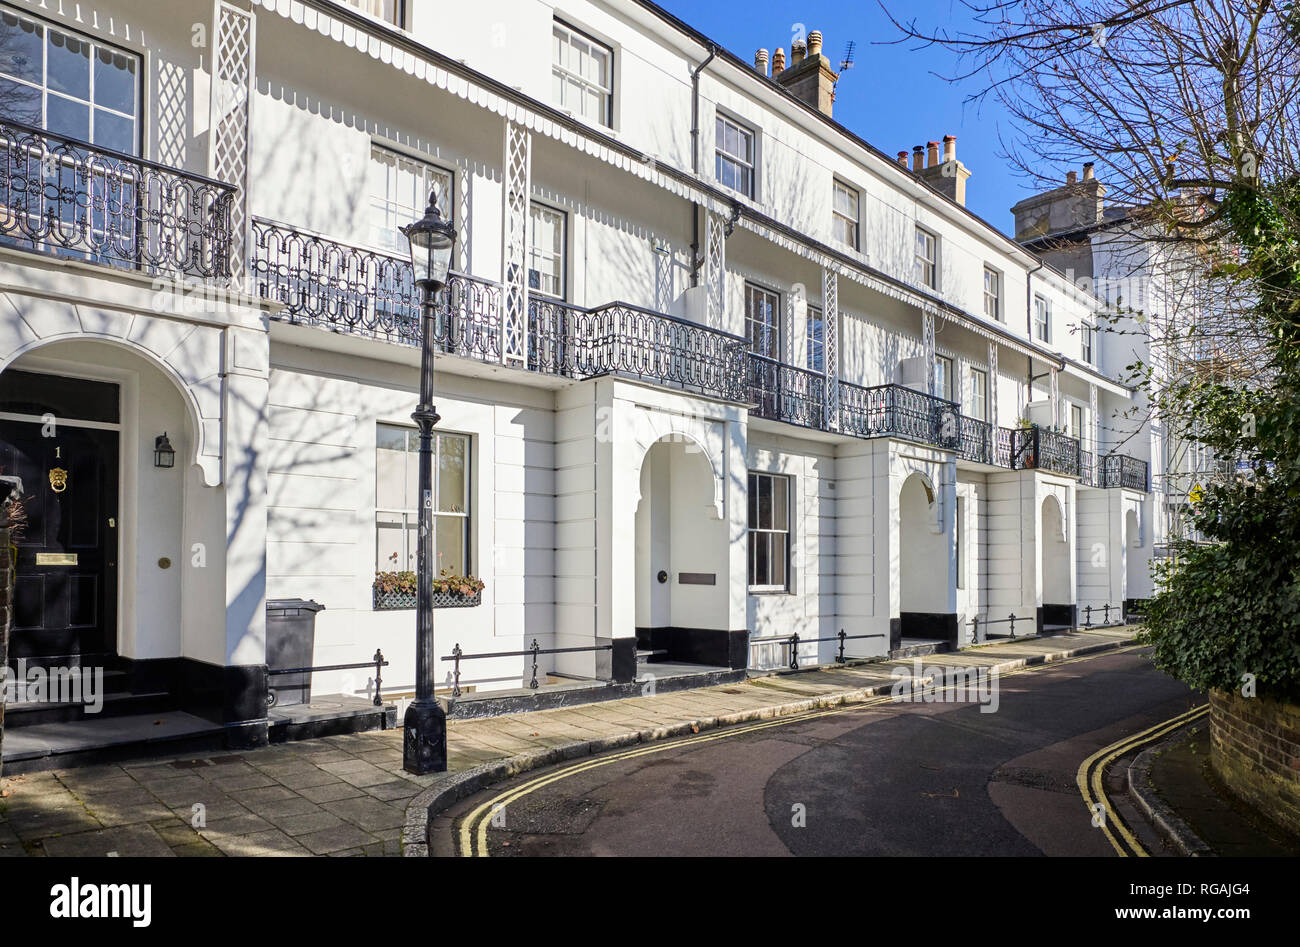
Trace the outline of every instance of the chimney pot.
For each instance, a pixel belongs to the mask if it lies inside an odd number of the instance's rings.
[[[908,162],[908,152],[905,150],[900,150],[897,154],[897,162],[906,169]]]
[[[944,162],[948,163],[956,160],[956,154],[955,147],[956,137],[951,135],[946,135],[943,140],[944,146]]]
[[[930,167],[936,166],[939,162],[938,158],[939,152],[939,141],[929,141],[927,144],[927,162],[925,166]]]
[[[792,43],[791,52],[791,65],[802,62],[806,54],[806,46],[804,42],[800,41],[796,41]]]
[[[820,56],[822,52],[823,42],[823,37],[821,31],[815,30],[808,34],[808,54],[813,57]]]
[[[1083,165],[1083,180],[1088,181],[1095,179],[1094,164],[1093,162],[1088,162]]]
[[[917,145],[913,147],[912,162],[912,172],[919,172],[924,169],[924,150],[922,145]]]
[[[1077,183],[1077,172],[1072,170],[1067,172],[1066,179],[1066,185],[1073,185]]]
[[[772,62],[772,76],[778,75],[785,70],[786,60],[784,49],[779,46],[775,51]]]
[[[769,55],[768,50],[764,48],[759,48],[755,55],[755,67],[757,71],[766,76],[768,72]]]

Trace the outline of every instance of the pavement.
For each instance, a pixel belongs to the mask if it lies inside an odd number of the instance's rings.
[[[491,718],[448,721],[448,772],[420,777],[403,773],[401,729],[331,737],[235,753],[225,752],[26,774],[0,780],[0,856],[120,856],[427,855],[428,816],[490,785],[532,769],[589,754],[735,724],[858,702],[889,691],[899,679],[912,680],[912,660],[867,663],[751,678],[748,682]],[[1134,641],[1137,629],[1129,626],[1019,639],[921,659],[922,674],[935,667],[997,667],[1003,671],[1116,648]]]

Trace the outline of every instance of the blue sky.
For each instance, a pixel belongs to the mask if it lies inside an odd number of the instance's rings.
[[[951,84],[940,78],[958,72],[954,54],[941,48],[918,50],[915,43],[887,44],[899,37],[896,29],[875,0],[746,0],[742,3],[701,0],[657,0],[665,9],[750,63],[755,49],[783,47],[789,57],[793,23],[803,23],[807,32],[818,28],[825,37],[824,53],[835,64],[842,56],[847,40],[856,40],[855,66],[840,79],[834,110],[834,118],[889,155],[952,134],[957,136],[957,155],[972,173],[967,190],[967,207],[1003,231],[1012,230],[1011,206],[1032,192],[999,156],[998,128],[1008,131],[1008,116],[994,103],[964,104],[964,98],[980,89],[976,79],[965,86]],[[959,0],[884,0],[892,13],[923,28],[954,25],[967,16]]]

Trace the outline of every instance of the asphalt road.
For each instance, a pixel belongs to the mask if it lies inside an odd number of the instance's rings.
[[[1000,677],[997,712],[983,713],[977,703],[892,703],[813,713],[718,731],[583,759],[518,777],[461,802],[434,821],[434,854],[478,852],[479,823],[489,855],[748,855],[1116,855],[1115,850],[1096,827],[1075,783],[1080,764],[1095,751],[1203,703],[1203,698],[1151,667],[1144,651],[1131,650],[1077,659]],[[467,819],[473,812],[493,812],[491,818]]]

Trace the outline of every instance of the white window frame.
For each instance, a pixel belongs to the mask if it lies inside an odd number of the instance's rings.
[[[464,546],[461,552],[465,574],[475,574],[471,557],[472,545],[473,514],[472,507],[473,436],[467,432],[437,430],[434,435],[434,454],[432,467],[434,507],[433,512],[435,537],[438,518],[456,518],[464,520]],[[414,571],[403,566],[414,562],[416,552],[413,544],[418,542],[418,508],[400,508],[380,505],[378,493],[378,432],[380,427],[403,432],[406,436],[405,453],[418,456],[418,429],[406,425],[381,422],[376,425],[376,442],[374,456],[376,480],[373,526],[376,545],[375,556],[377,561],[379,549],[379,516],[401,516],[402,543],[406,558],[406,563],[399,562],[394,568],[381,570],[376,560],[376,571]],[[438,510],[441,465],[439,459],[443,438],[456,438],[465,441],[464,494],[461,512]]]
[[[406,29],[406,0],[393,0],[393,10],[391,15],[385,15],[382,9],[385,0],[341,0],[344,4],[357,9],[371,18],[401,29]],[[377,12],[372,8],[377,7],[381,9]]]
[[[1051,344],[1051,307],[1050,300],[1042,294],[1034,294],[1034,339]]]
[[[529,201],[529,228],[528,257],[525,273],[529,286],[529,293],[563,301],[567,299],[568,229],[568,217],[566,212],[535,201]],[[540,250],[532,236],[535,215],[553,215],[559,220],[560,232],[560,249],[557,253],[548,249]],[[532,286],[531,275],[536,269],[533,262],[543,259],[558,261],[559,294],[554,293]]]
[[[823,375],[827,374],[825,342],[826,337],[825,314],[821,307],[810,304],[807,306],[806,327],[806,363],[808,370]],[[821,327],[819,333],[814,331],[814,325]]]
[[[937,289],[938,273],[939,241],[938,235],[918,224],[915,228],[914,245],[914,258],[915,268],[914,275],[919,284],[929,289]],[[927,242],[930,255],[927,257],[923,252]]]
[[[1087,364],[1096,365],[1096,327],[1086,323],[1080,325],[1080,344],[1081,360]]]
[[[833,231],[838,231],[840,222],[844,222],[848,227],[851,240],[843,240],[838,232],[834,233],[836,240],[856,251],[860,251],[861,194],[859,190],[847,184],[836,177],[833,182],[832,217]],[[841,191],[852,196],[854,208],[854,215],[850,217],[840,211],[837,206],[837,199]]]
[[[977,420],[984,421],[989,420],[989,408],[988,401],[989,389],[988,370],[983,368],[971,366],[970,371],[970,386],[971,394],[970,403],[972,412],[971,417]]]
[[[1002,283],[1002,272],[993,267],[985,265],[983,269],[983,298],[985,315],[998,322],[1002,322],[1002,301],[1001,297]],[[990,276],[993,283],[993,291],[989,290]]]
[[[751,495],[765,481],[770,483],[780,480],[785,482],[785,528],[755,526],[747,514],[747,590],[752,593],[788,593],[791,588],[792,543],[793,539],[794,480],[793,476],[763,471],[749,470],[747,480],[747,488]],[[785,536],[784,549],[784,583],[755,583],[755,546],[754,539],[756,534],[763,536],[781,535]],[[769,543],[769,566],[774,561],[770,554],[772,547]],[[752,505],[755,511],[759,508],[756,500]]]
[[[1070,401],[1068,410],[1069,426],[1068,435],[1082,442],[1085,441],[1084,432],[1086,424],[1086,418],[1087,412],[1084,406]],[[1076,416],[1078,420],[1076,425]]]
[[[723,186],[754,200],[757,194],[758,160],[758,135],[757,130],[718,110],[715,121],[715,179]],[[728,163],[748,173],[748,190],[733,188],[723,182],[721,172],[722,163]],[[734,128],[742,140],[747,140],[749,144],[749,159],[724,150],[725,130],[728,126]]]
[[[783,334],[783,299],[781,293],[757,283],[746,281],[744,285],[745,299],[745,337],[749,341],[750,351],[770,359],[781,361]],[[754,317],[755,308],[751,306],[751,295],[761,295],[772,297],[772,322],[760,321]],[[754,325],[770,326],[770,347],[757,347],[755,337],[750,327]]]
[[[430,189],[438,189],[438,207],[445,220],[454,225],[456,174],[454,170],[373,139],[369,159],[370,170],[381,158],[393,161],[399,170],[417,171],[423,179],[422,194],[413,195],[419,206],[411,206],[395,195],[372,193],[373,169],[367,175],[367,245],[404,259],[410,259],[406,239],[398,229],[389,230],[375,222],[381,210],[401,227],[423,216]],[[394,235],[391,241],[387,239],[389,234]]]
[[[946,400],[953,402],[955,361],[951,356],[936,352],[934,358],[934,366],[936,381],[937,396]],[[938,375],[942,366],[943,372],[943,383],[939,384]]]
[[[615,96],[614,89],[614,49],[609,45],[600,41],[556,17],[552,26],[552,57],[551,68],[552,78],[561,80],[561,96],[553,103],[558,107],[579,118],[607,128],[613,128]],[[606,61],[607,85],[603,85],[571,70],[566,63],[556,61],[555,41],[560,40],[562,49],[575,49],[575,39],[604,54]],[[598,117],[589,116],[584,109],[566,101],[566,92],[570,87],[570,83],[580,85],[585,102],[586,92],[595,91],[601,96],[603,114]]]

